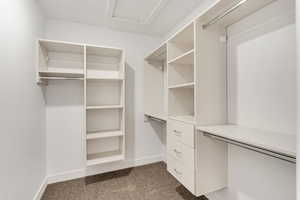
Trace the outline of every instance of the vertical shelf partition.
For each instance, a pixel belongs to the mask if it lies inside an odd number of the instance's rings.
[[[194,96],[195,91],[194,56],[194,23],[191,23],[178,33],[171,39],[167,42],[168,57],[167,59],[168,61],[168,110],[169,118],[182,121],[193,123],[195,122],[194,113]]]
[[[86,139],[87,161],[87,166],[96,165],[111,162],[125,160],[125,76],[124,51],[120,49],[91,46],[86,46],[86,80],[85,89],[86,125]]]
[[[48,80],[84,80],[84,114],[83,119],[85,132],[83,137],[85,142],[84,149],[86,152],[86,158],[87,166],[96,165],[111,162],[125,160],[125,65],[125,55],[124,50],[116,48],[107,47],[103,47],[59,41],[45,40],[40,39],[37,43],[38,54],[36,75],[38,84],[48,84]]]

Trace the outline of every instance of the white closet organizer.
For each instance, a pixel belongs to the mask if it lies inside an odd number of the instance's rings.
[[[196,196],[205,195],[223,188],[227,187],[227,143],[235,144],[245,148],[267,154],[280,159],[295,162],[295,136],[285,136],[281,134],[228,124],[227,85],[227,27],[252,14],[270,4],[276,0],[220,0],[206,11],[184,27],[165,42],[162,46],[167,45],[167,91],[164,95],[167,100],[167,168],[169,172],[191,192]],[[159,84],[151,86],[149,77],[145,85],[145,94],[153,95],[155,91],[161,91],[163,87],[163,72],[150,74],[152,80],[160,80]],[[164,97],[159,96],[160,102],[154,101],[148,101],[145,105],[145,113],[147,116],[147,109],[156,107],[163,102]],[[149,70],[149,65],[145,65],[145,71]]]
[[[99,47],[87,45],[86,48],[86,82],[85,80],[86,90],[85,100],[86,106],[86,118],[87,140],[87,166],[122,160],[125,158],[125,112],[124,104],[125,98],[125,73],[124,52],[122,49]]]
[[[194,123],[194,116],[195,78],[194,68],[195,66],[194,60],[195,55],[194,44],[194,23],[192,23],[187,26],[181,31],[168,41],[167,46],[168,54],[168,65],[167,69],[168,73],[168,114],[172,119],[176,119]]]
[[[165,122],[167,119],[167,109],[166,105],[167,105],[166,99],[167,87],[167,72],[166,68],[167,64],[166,63],[167,61],[166,56],[167,46],[168,45],[164,44],[153,51],[150,55],[145,58],[144,73],[144,87],[148,89],[144,91],[144,103],[145,115],[150,119],[156,120],[160,122]]]
[[[91,45],[70,43],[66,42],[45,40],[38,40],[38,53],[37,78],[38,83],[47,83],[48,80],[84,80],[84,105],[85,110],[84,115],[86,146],[87,157],[86,155],[87,166],[96,165],[110,162],[119,161],[125,159],[125,66],[125,53],[122,49],[107,47],[100,47]]]
[[[41,82],[44,80],[69,79],[74,79],[83,80],[84,76],[84,45],[71,43],[54,41],[46,40],[38,40],[38,54],[37,77],[37,82]]]

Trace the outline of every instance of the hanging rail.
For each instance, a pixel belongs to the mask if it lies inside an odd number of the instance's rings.
[[[146,117],[150,120],[156,121],[162,123],[166,123],[166,121],[162,119],[161,119],[148,115],[145,114]]]
[[[274,151],[261,147],[249,144],[239,141],[227,138],[210,133],[206,132],[203,132],[203,135],[209,137],[213,139],[219,140],[233,145],[238,146],[243,148],[270,156],[274,158],[275,158],[292,163],[296,163],[296,157],[282,153]]]
[[[203,25],[202,24],[203,29],[205,29],[214,24],[229,14],[234,11],[248,1],[250,0],[242,0],[240,1],[236,4],[230,8],[228,9],[224,12],[220,14],[214,18],[212,19],[207,23]]]

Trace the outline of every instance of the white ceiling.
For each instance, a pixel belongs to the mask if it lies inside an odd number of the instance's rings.
[[[50,19],[64,20],[94,25],[100,25],[123,31],[148,34],[155,36],[163,36],[169,32],[172,28],[186,16],[200,6],[203,0],[39,0],[40,4],[46,15]]]

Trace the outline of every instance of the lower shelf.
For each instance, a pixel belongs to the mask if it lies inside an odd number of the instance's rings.
[[[187,123],[194,124],[195,124],[195,117],[192,115],[184,115],[182,116],[169,116],[169,119],[175,120]]]
[[[114,131],[109,131],[93,132],[87,133],[87,140],[99,139],[103,138],[114,137],[119,137],[124,135],[124,134],[121,130],[118,130]]]
[[[39,71],[39,75],[43,77],[56,77],[73,78],[82,78],[84,77],[84,73],[83,70],[79,69],[75,69],[61,70],[55,70],[47,69],[49,70]]]
[[[123,154],[119,151],[112,151],[110,152],[106,152],[93,154],[89,154],[87,157],[87,166],[91,166],[96,165],[107,163],[119,161],[124,160],[125,158],[124,154]]]

